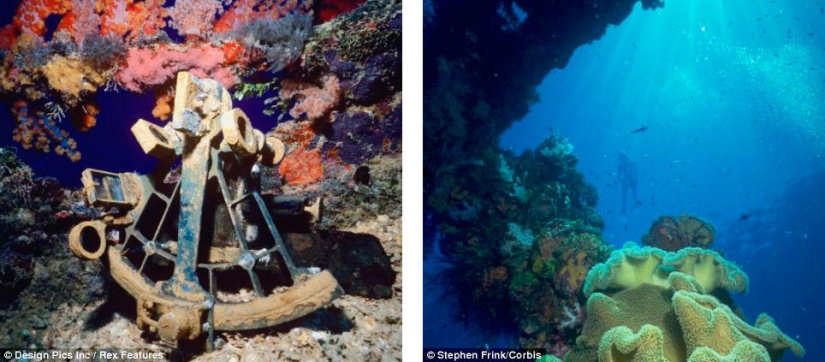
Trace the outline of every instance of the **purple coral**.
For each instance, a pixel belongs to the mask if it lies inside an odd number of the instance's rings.
[[[331,129],[328,135],[332,147],[337,148],[339,157],[346,163],[351,164],[360,164],[380,153],[381,149],[378,145],[372,144],[372,135],[375,129],[373,128],[374,119],[371,114],[365,112],[355,111],[357,112],[344,113],[338,114],[335,119],[331,124]]]

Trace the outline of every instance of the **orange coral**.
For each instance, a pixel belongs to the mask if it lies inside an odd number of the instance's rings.
[[[153,116],[161,120],[167,120],[172,113],[172,105],[174,97],[174,88],[163,90],[158,90],[155,94],[156,104],[152,111]]]
[[[53,89],[66,95],[72,96],[67,99],[71,105],[78,100],[83,92],[95,92],[99,86],[105,83],[105,77],[102,75],[90,65],[77,58],[66,57],[61,55],[55,55],[42,69],[44,75]]]
[[[133,30],[127,36],[128,39],[136,39],[142,34],[148,36],[155,36],[166,24],[164,19],[167,15],[167,10],[163,7],[165,0],[147,0],[143,2],[131,3],[127,5],[128,20],[129,28]]]
[[[13,140],[20,143],[24,149],[30,149],[33,147],[46,153],[50,152],[51,148],[52,142],[56,143],[54,150],[59,155],[65,155],[73,162],[78,161],[81,157],[80,152],[76,150],[77,146],[76,142],[68,136],[68,132],[58,127],[55,121],[46,117],[42,112],[37,112],[33,115],[29,115],[28,105],[22,101],[17,101],[11,110],[16,117],[17,125],[13,132]]]
[[[321,162],[321,155],[319,150],[307,150],[300,148],[287,154],[279,165],[279,172],[283,177],[287,184],[300,186],[314,183],[319,181],[323,175],[323,170]]]
[[[95,126],[97,122],[96,118],[100,111],[97,105],[91,102],[83,105],[71,114],[72,123],[79,131],[83,132],[87,131]]]
[[[96,5],[98,13],[102,13],[101,19],[100,32],[101,35],[116,34],[121,37],[129,31],[132,24],[129,20],[130,16],[128,11],[132,4],[133,0],[98,0]]]
[[[54,14],[59,15],[64,14],[72,8],[72,0],[23,0],[18,7],[13,23],[14,27],[21,33],[28,32],[35,34],[42,38],[47,32],[45,21],[47,17]]]

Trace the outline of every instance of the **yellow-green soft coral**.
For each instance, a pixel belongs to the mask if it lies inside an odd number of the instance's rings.
[[[663,357],[670,361],[684,361],[686,356],[683,338],[676,316],[673,311],[671,303],[672,291],[655,285],[645,284],[638,287],[621,291],[610,297],[601,293],[594,293],[587,301],[587,318],[581,334],[576,341],[576,348],[566,356],[565,361],[595,361],[597,354],[602,354],[608,352],[603,350],[605,342],[605,338],[610,338],[613,329],[622,327],[628,328],[632,331],[640,331],[646,325],[659,329],[659,333],[662,337],[662,351]],[[624,353],[631,357],[636,353]],[[635,360],[631,358],[626,360]]]
[[[800,357],[805,353],[801,345],[780,331],[767,315],[760,315],[753,327],[741,319],[726,305],[711,295],[704,294],[721,288],[716,294],[726,294],[725,290],[743,291],[747,290],[747,276],[737,267],[714,252],[692,248],[672,253],[653,248],[641,248],[627,244],[622,252],[613,254],[610,259],[588,275],[589,297],[587,305],[587,320],[573,350],[565,356],[565,361],[706,361],[776,361],[788,348]],[[612,295],[594,291],[601,290]]]
[[[634,333],[630,328],[623,326],[613,328],[606,333],[602,338],[598,349],[599,353],[599,361],[608,362],[621,362],[639,360],[654,362],[669,362],[664,356],[663,344],[664,345],[662,333],[660,329],[651,325],[645,325],[640,328],[638,333]]]
[[[733,347],[730,354],[726,355],[721,354],[708,347],[700,347],[695,350],[693,354],[689,357],[688,362],[771,362],[771,357],[762,345],[747,340],[743,340],[736,343]]]
[[[588,274],[584,284],[584,294],[588,296],[597,291],[619,290],[632,288],[644,284],[650,284],[670,288],[671,284],[670,275],[675,272],[682,273],[694,277],[700,288],[699,292],[708,293],[720,288],[736,292],[746,292],[748,287],[748,278],[737,265],[727,261],[714,251],[698,248],[685,248],[675,252],[666,252],[658,248],[648,247],[641,248],[632,243],[628,243],[621,249],[614,251],[606,262],[593,267]]]
[[[751,326],[735,315],[729,307],[721,303],[714,297],[697,293],[684,291],[677,291],[672,297],[673,307],[683,331],[688,353],[691,354],[701,347],[708,347],[724,355],[729,355],[738,341],[747,340],[755,342],[764,347],[772,359],[779,359],[787,348],[795,354],[801,357],[805,352],[801,345],[780,331],[771,318],[765,314],[761,314],[757,320],[755,326]]]

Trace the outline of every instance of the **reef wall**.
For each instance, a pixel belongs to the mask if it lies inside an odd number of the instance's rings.
[[[530,105],[537,101],[535,88],[550,70],[564,67],[575,49],[602,36],[608,24],[618,24],[629,15],[637,1],[550,2],[525,0],[480,1],[432,1],[425,3],[424,56],[424,189],[426,220],[434,234],[427,239],[437,240],[452,266],[440,276],[450,298],[456,300],[464,320],[494,330],[509,324],[518,329],[521,346],[546,348],[559,357],[569,350],[582,327],[585,298],[580,289],[590,267],[605,260],[612,250],[602,239],[603,222],[594,209],[599,196],[576,169],[577,159],[572,145],[559,135],[551,135],[535,150],[518,156],[497,147],[499,135],[528,112]],[[646,10],[664,5],[658,1],[641,1]]]

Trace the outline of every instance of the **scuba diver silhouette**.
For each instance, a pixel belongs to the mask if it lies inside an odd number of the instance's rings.
[[[631,205],[634,206],[638,202],[637,189],[638,175],[636,165],[631,161],[629,159],[626,152],[622,151],[619,155],[619,166],[617,176],[622,186],[622,208],[621,213],[625,215],[628,199],[628,195],[632,192],[632,198]]]

